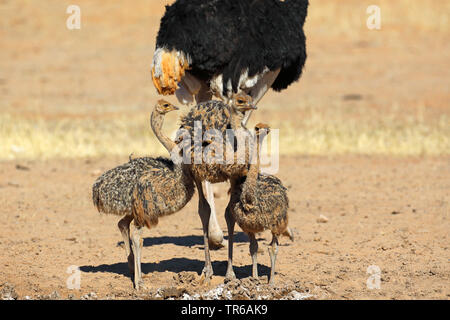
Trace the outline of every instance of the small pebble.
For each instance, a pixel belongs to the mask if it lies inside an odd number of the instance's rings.
[[[327,223],[329,220],[327,217],[321,214],[317,220],[315,220],[319,223]]]

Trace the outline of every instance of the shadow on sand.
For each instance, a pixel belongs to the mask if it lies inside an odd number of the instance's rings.
[[[143,262],[141,266],[143,275],[155,272],[163,272],[167,271],[177,273],[185,271],[186,272],[195,272],[200,275],[204,265],[204,261],[194,259],[182,258],[171,258],[173,259],[163,260],[158,263],[147,263]],[[82,272],[93,273],[113,273],[125,276],[130,277],[130,274],[127,263],[104,264],[95,266],[81,266],[80,269]],[[245,266],[234,266],[234,270],[237,278],[240,279],[251,276],[252,269],[250,264]],[[211,263],[214,271],[214,275],[224,277],[226,273],[227,263],[226,261],[215,261]],[[270,275],[270,268],[264,265],[258,264],[258,270],[259,276]]]
[[[169,244],[173,244],[179,246],[191,247],[196,246],[203,246],[203,235],[190,235],[188,236],[182,236],[178,237],[172,236],[148,237],[143,239],[143,247],[149,247],[158,245]],[[234,236],[234,243],[244,243],[249,241],[248,236],[243,232],[237,232]],[[117,246],[123,246],[125,242],[121,241],[117,243]],[[225,239],[229,239],[226,236]]]
[[[173,259],[163,260],[158,263],[148,263],[142,262],[141,268],[143,274],[147,274],[155,272],[163,272],[168,271],[178,273],[183,271],[201,273],[204,266],[204,261],[194,259],[182,258],[171,258]],[[143,243],[144,247],[150,247],[165,244],[173,244],[186,247],[199,246],[203,247],[203,237],[191,235],[190,236],[174,237],[169,236],[144,238]],[[79,267],[82,272],[97,273],[113,273],[125,276],[131,276],[126,261],[112,264],[104,264],[95,266],[89,265]],[[237,278],[239,279],[247,277],[251,275],[251,261],[249,257],[249,265],[245,266],[234,266],[234,270]],[[225,276],[227,265],[227,261],[212,261],[214,275]],[[234,243],[243,243],[248,242],[248,238],[246,234],[242,232],[237,232],[234,237]],[[260,275],[269,275],[270,271],[269,267],[258,264],[258,271]],[[123,240],[116,245],[123,246]]]

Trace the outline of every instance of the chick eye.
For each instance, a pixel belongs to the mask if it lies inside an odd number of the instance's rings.
[[[166,103],[162,106],[166,108],[170,106],[168,105],[170,104]]]
[[[244,104],[245,102],[245,101],[240,99],[236,102],[239,104]]]

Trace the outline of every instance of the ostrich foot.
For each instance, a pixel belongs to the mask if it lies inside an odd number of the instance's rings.
[[[231,281],[236,279],[236,276],[233,270],[227,270],[225,277],[225,282]]]
[[[201,284],[208,283],[211,281],[213,273],[212,269],[210,268],[205,267],[203,270],[199,280]]]
[[[139,280],[134,283],[134,287],[136,291],[144,290],[148,289],[147,288],[144,283],[142,279]]]

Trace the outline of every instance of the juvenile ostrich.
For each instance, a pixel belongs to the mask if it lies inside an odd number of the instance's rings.
[[[186,104],[192,103],[195,97],[197,103],[210,100],[213,94],[225,102],[229,101],[234,93],[245,92],[253,98],[255,106],[270,88],[276,91],[282,91],[300,78],[306,59],[306,40],[303,28],[309,3],[307,0],[177,0],[172,5],[168,6],[160,24],[152,66],[152,79],[155,87],[160,94],[167,95],[176,94],[179,101]],[[217,224],[212,186],[206,181],[206,188],[211,209],[214,231],[209,240],[219,246],[223,240],[223,234]],[[250,110],[243,121],[246,125],[251,114]]]
[[[241,93],[234,95],[231,106],[225,104],[219,101],[210,101],[201,103],[191,109],[186,115],[181,118],[181,124],[180,129],[189,134],[190,138],[186,150],[184,138],[176,141],[190,159],[190,163],[187,166],[199,192],[199,212],[202,222],[205,246],[205,267],[202,274],[208,279],[212,276],[213,271],[210,259],[208,237],[211,210],[203,191],[202,184],[203,181],[208,181],[212,183],[218,183],[246,175],[250,156],[248,152],[244,152],[244,158],[239,163],[236,158],[236,147],[240,147],[232,136],[231,145],[231,153],[232,159],[228,159],[224,156],[228,141],[227,136],[231,131],[244,136],[248,130],[241,124],[246,111],[255,109],[250,96]],[[212,150],[217,151],[223,157],[222,162],[216,162],[217,159],[213,155],[204,159],[204,153],[203,148],[213,147]],[[211,130],[216,130],[221,139],[217,141],[213,140],[204,139],[203,134]],[[201,157],[200,161],[196,164],[196,150]],[[194,145],[190,144],[193,137]],[[199,123],[202,127],[197,127]],[[196,132],[199,128],[201,132]],[[200,134],[200,138],[195,136]],[[227,160],[232,160],[226,164]],[[243,132],[239,131],[241,128]]]
[[[133,265],[129,264],[130,272],[134,274],[134,284],[137,291],[142,285],[141,258],[142,242],[142,233],[145,227],[150,229],[158,224],[159,218],[178,212],[190,201],[194,193],[194,182],[187,167],[182,163],[174,163],[170,160],[166,159],[167,162],[165,166],[157,166],[150,168],[143,173],[136,184],[132,193],[132,206],[131,215],[135,227],[132,233],[131,238]],[[163,145],[171,155],[178,150],[177,145],[160,131],[163,120],[159,112],[152,114],[152,128]],[[161,99],[157,106],[165,108],[177,108]]]
[[[276,258],[278,250],[278,240],[281,235],[289,236],[293,240],[292,234],[288,227],[288,208],[289,204],[287,194],[287,190],[279,179],[272,175],[259,174],[260,162],[260,143],[269,132],[268,126],[264,124],[259,124],[255,126],[256,136],[256,164],[250,164],[250,168],[246,177],[231,181],[231,197],[225,213],[229,235],[229,254],[226,278],[231,279],[235,278],[232,263],[234,226],[236,222],[244,232],[248,234],[250,241],[250,253],[252,257],[252,277],[258,277],[257,264],[257,259],[258,243],[254,234],[267,230],[271,230],[272,234],[272,240],[269,249],[269,253],[271,261],[271,266],[270,283],[273,284]]]
[[[130,223],[134,218],[132,212],[134,191],[139,182],[141,177],[153,176],[155,181],[160,184],[162,183],[176,185],[174,197],[170,200],[177,198],[178,206],[182,203],[186,203],[191,199],[194,192],[194,188],[192,180],[186,179],[185,175],[180,172],[180,168],[169,159],[161,157],[156,158],[148,157],[132,159],[129,162],[107,171],[98,178],[93,185],[92,194],[93,202],[98,211],[103,213],[124,216],[119,222],[118,226],[123,238],[129,266],[132,272],[134,268],[133,255],[130,246]],[[151,125],[155,134],[167,149],[171,141],[160,132],[165,114],[178,108],[161,99],[155,106],[151,118]],[[165,206],[175,206],[169,200]],[[159,190],[163,190],[160,186]]]

